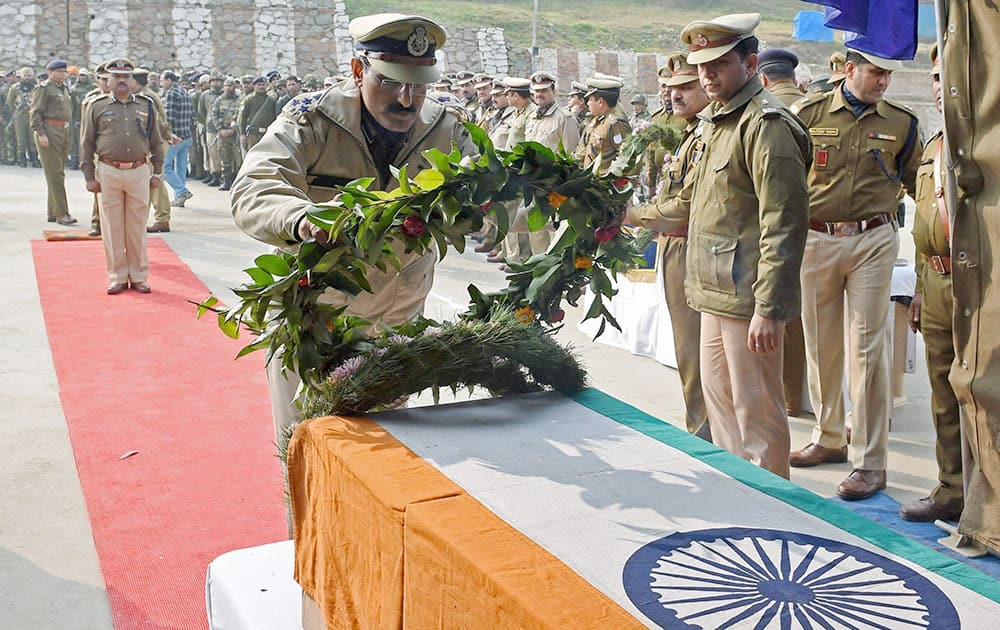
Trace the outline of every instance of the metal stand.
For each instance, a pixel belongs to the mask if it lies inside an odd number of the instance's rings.
[[[968,558],[976,558],[984,556],[991,552],[986,547],[966,536],[959,533],[957,526],[942,520],[935,520],[934,525],[951,535],[938,539],[938,543],[947,548]]]

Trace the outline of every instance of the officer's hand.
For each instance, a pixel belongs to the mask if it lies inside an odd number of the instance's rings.
[[[922,307],[922,294],[917,293],[914,295],[908,310],[908,320],[910,328],[914,333],[919,332],[920,319]]]
[[[92,193],[97,194],[101,192],[101,187],[98,181],[94,180],[86,180],[86,189]]]
[[[161,184],[160,177],[156,175],[152,175],[150,179],[150,188],[153,189],[158,188]]]
[[[777,350],[784,331],[784,326],[780,321],[767,318],[755,313],[750,321],[747,344],[750,351],[757,353],[767,353]]]
[[[327,231],[320,227],[314,224],[305,217],[299,221],[297,231],[299,240],[304,241],[311,238],[322,245],[327,245],[329,242],[329,235]]]
[[[50,144],[49,140],[46,135],[39,135],[37,139],[40,146],[44,148],[49,148]]]
[[[169,143],[172,146],[174,146],[181,142],[181,138],[179,136],[172,134]]]

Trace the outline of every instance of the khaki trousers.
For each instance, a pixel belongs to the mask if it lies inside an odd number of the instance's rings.
[[[97,162],[95,176],[101,187],[100,202],[100,221],[110,283],[138,282],[147,280],[149,268],[146,249],[146,223],[149,205],[151,166],[147,163],[133,169],[119,169],[101,162]]]
[[[65,188],[65,168],[69,153],[70,143],[70,129],[46,125],[45,134],[49,141],[49,147],[42,147],[37,141],[37,134],[35,138],[38,151],[38,156],[43,168],[48,190],[47,205],[47,218],[57,218],[69,215],[68,203]]]
[[[891,398],[889,360],[885,343],[892,271],[899,250],[898,233],[893,225],[884,225],[854,236],[838,237],[809,230],[801,272],[802,298],[802,316],[806,350],[810,400],[817,419],[811,441],[827,448],[841,448],[846,444],[845,411],[842,390],[845,363],[844,330],[845,300],[848,320],[848,386],[852,407],[852,461],[855,468],[869,470],[885,470],[887,462],[889,413]]]
[[[688,240],[684,237],[662,237],[658,244],[659,258],[663,271],[663,284],[664,294],[670,316],[678,372],[681,382],[686,409],[685,424],[687,431],[708,441],[712,440],[702,386],[700,370],[700,344],[701,314],[694,310],[688,305],[684,290],[684,281],[686,274],[686,245]]]
[[[927,268],[923,283],[923,294],[920,321],[920,331],[924,338],[928,373],[931,389],[931,412],[936,434],[936,454],[939,482],[930,495],[936,503],[947,509],[962,511],[964,502],[963,473],[959,404],[949,379],[949,374],[955,355],[952,329],[953,301],[951,276],[938,274]]]
[[[787,479],[789,475],[790,435],[784,401],[782,381],[782,346],[769,353],[752,353],[747,346],[749,321],[701,313],[701,380],[714,443],[731,453]]]
[[[158,188],[150,190],[150,202],[153,207],[154,213],[154,223],[162,223],[169,224],[171,216],[171,211],[170,200],[166,184],[162,179],[161,184]]]
[[[365,333],[372,335],[380,324],[395,326],[405,323],[423,311],[424,303],[433,283],[434,267],[438,252],[432,251],[420,256],[403,253],[403,246],[398,244],[396,252],[404,266],[400,272],[382,273],[372,267],[367,276],[373,292],[350,296],[342,292],[328,291],[323,295],[323,301],[338,306],[348,306],[346,314],[363,317],[374,324]],[[267,366],[267,377],[274,423],[276,444],[281,444],[284,435],[293,424],[302,419],[298,404],[300,400],[300,380],[297,374],[282,371],[280,356],[275,356]]]
[[[209,173],[222,173],[222,164],[219,151],[219,140],[218,132],[206,132],[206,154]]]

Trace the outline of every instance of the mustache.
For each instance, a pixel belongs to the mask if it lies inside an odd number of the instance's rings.
[[[417,109],[413,106],[403,106],[397,102],[396,103],[392,103],[386,106],[385,111],[389,113],[402,114],[407,114],[416,113]]]

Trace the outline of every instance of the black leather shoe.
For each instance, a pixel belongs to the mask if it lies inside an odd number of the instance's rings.
[[[908,521],[919,522],[931,522],[937,520],[954,521],[958,521],[961,515],[961,510],[948,509],[938,504],[931,497],[926,497],[902,506],[899,511],[900,517]]]
[[[95,237],[101,236],[101,232],[100,228],[93,228],[88,232],[88,236]]]

